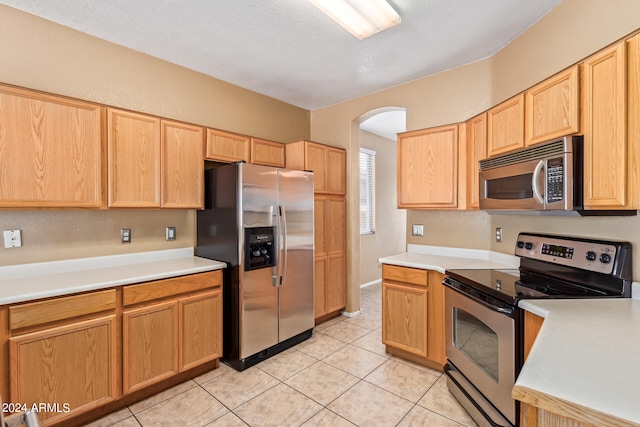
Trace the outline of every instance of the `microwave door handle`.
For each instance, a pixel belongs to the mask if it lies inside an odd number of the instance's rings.
[[[540,160],[535,169],[533,173],[532,180],[532,189],[535,197],[539,203],[544,204],[544,198],[540,190],[539,184],[538,184],[540,175],[545,169],[545,160]]]

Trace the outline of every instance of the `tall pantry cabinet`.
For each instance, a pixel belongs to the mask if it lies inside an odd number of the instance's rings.
[[[315,317],[317,323],[336,315],[346,304],[346,150],[304,140],[286,145],[286,167],[291,169],[310,170],[314,172],[314,192],[315,196],[314,215],[315,268]]]

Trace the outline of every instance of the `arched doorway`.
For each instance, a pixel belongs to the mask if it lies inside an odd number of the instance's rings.
[[[361,224],[365,224],[360,230],[360,287],[377,286],[381,281],[381,268],[377,261],[381,257],[392,255],[406,251],[406,211],[397,208],[397,141],[396,134],[406,130],[406,110],[400,107],[386,107],[369,111],[359,117],[359,135],[361,163],[360,200]],[[373,223],[370,229],[368,222],[373,217]],[[373,166],[373,174],[368,168]],[[362,310],[367,307],[361,304]],[[372,192],[369,183],[373,188]]]

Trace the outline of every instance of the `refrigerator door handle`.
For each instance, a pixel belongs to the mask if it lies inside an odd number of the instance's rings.
[[[287,237],[287,223],[285,206],[281,205],[280,208],[280,215],[282,219],[282,226],[280,234],[280,238],[282,239],[282,244],[280,247],[282,256],[281,260],[282,260],[280,280],[280,285],[282,285],[286,276],[288,256]]]
[[[276,242],[277,247],[276,250],[277,255],[276,258],[276,263],[274,267],[272,267],[272,287],[279,287],[281,284],[282,271],[281,273],[282,266],[281,257],[281,247],[282,249],[281,234],[282,224],[280,210],[280,206],[274,205],[272,207],[272,211],[277,218],[277,224],[276,226],[278,234]]]

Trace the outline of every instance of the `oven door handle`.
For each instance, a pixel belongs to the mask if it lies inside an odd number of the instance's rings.
[[[512,318],[514,317],[514,309],[512,308],[497,307],[482,300],[457,288],[453,285],[451,283],[453,280],[449,278],[445,277],[443,284],[449,288],[479,304],[486,308],[491,310],[508,316]]]

